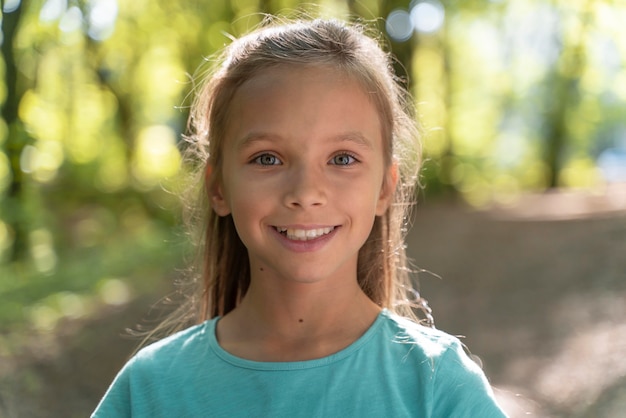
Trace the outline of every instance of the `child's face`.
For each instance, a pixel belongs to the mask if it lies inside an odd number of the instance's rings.
[[[212,205],[220,217],[231,213],[239,235],[248,250],[253,278],[267,275],[298,282],[316,282],[333,278],[355,280],[358,252],[370,233],[375,216],[384,214],[390,202],[394,187],[392,169],[384,164],[382,131],[377,109],[357,82],[327,67],[306,68],[285,66],[264,71],[242,85],[231,103],[224,145],[222,182],[212,188]]]

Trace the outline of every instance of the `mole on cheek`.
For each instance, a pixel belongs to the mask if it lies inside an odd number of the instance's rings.
[[[264,267],[263,269],[262,267],[258,270],[263,271],[264,271]]]

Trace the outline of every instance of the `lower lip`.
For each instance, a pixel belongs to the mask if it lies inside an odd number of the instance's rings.
[[[329,233],[314,239],[303,241],[290,239],[285,235],[279,232],[273,227],[270,228],[278,238],[279,242],[289,250],[295,252],[311,252],[319,250],[331,239],[332,239],[340,227],[336,227]]]

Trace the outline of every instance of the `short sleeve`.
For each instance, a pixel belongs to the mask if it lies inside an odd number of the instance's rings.
[[[478,417],[483,418],[499,418],[507,416],[498,405],[495,400],[492,389],[480,367],[464,352],[461,344],[458,340],[454,340],[449,348],[441,357],[435,371],[433,385],[433,417],[460,418]]]

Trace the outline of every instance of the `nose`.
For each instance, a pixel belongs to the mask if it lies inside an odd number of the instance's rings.
[[[295,167],[290,171],[286,180],[287,184],[284,195],[284,205],[290,208],[307,208],[326,205],[327,199],[327,191],[325,185],[325,180],[323,172],[307,166]]]

